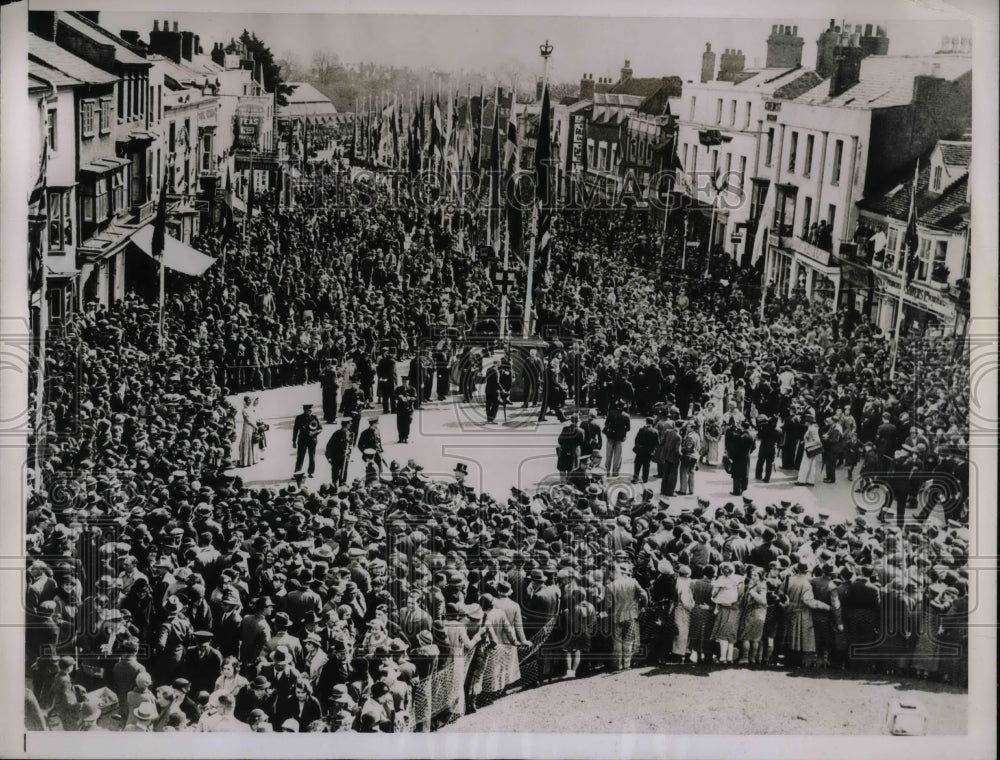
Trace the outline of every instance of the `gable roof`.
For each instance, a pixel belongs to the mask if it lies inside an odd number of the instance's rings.
[[[886,108],[907,105],[912,102],[914,78],[922,75],[933,76],[953,81],[970,72],[972,67],[971,56],[882,56],[872,55],[862,60],[859,83],[833,98],[829,97],[829,80],[824,81],[798,97],[795,102],[859,109]]]
[[[288,104],[309,103],[332,103],[329,98],[312,85],[306,82],[286,82],[287,85],[295,90],[286,96]]]
[[[82,83],[93,84],[106,84],[116,82],[118,78],[114,75],[96,67],[65,49],[34,34],[29,34],[29,61],[34,60],[73,78]]]
[[[647,98],[655,94],[665,87],[669,88],[672,94],[680,94],[682,83],[679,77],[671,77],[630,78],[613,85],[607,92],[611,94],[632,95]]]
[[[102,43],[114,46],[116,60],[121,63],[132,65],[136,64],[149,65],[149,61],[135,53],[129,45],[124,40],[75,12],[56,12],[58,21],[88,37]]]
[[[940,192],[936,193],[930,191],[931,167],[929,163],[923,163],[917,178],[916,213],[919,224],[950,230],[964,229],[969,206],[967,199],[968,185],[968,176],[967,172]],[[864,199],[857,204],[860,209],[895,219],[904,222],[908,220],[910,200],[910,182],[903,182],[886,192]]]
[[[970,163],[972,149],[971,142],[947,141],[939,141],[938,145],[941,151],[942,159],[944,163],[950,166],[959,166],[968,167]]]

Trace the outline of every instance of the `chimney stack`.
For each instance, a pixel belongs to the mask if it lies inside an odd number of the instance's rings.
[[[624,82],[632,78],[633,74],[633,71],[630,65],[630,60],[625,58],[624,65],[620,72],[620,81]]]
[[[864,57],[864,53],[858,43],[857,34],[841,34],[839,43],[834,52],[834,70],[830,78],[829,97],[833,98],[841,94],[857,84],[860,80],[861,63]]]
[[[194,36],[192,32],[188,31],[180,32],[181,36],[182,46],[182,56],[184,60],[191,61],[193,53]]]
[[[711,44],[707,42],[705,51],[702,55],[701,78],[702,83],[710,81],[714,78],[716,55],[711,49]]]
[[[734,82],[738,80],[740,74],[744,71],[745,65],[745,57],[741,50],[731,49],[726,49],[721,57],[719,70],[717,78],[718,81],[729,81]]]
[[[149,51],[166,57],[179,64],[183,57],[183,42],[182,35],[178,32],[170,31],[169,21],[164,21],[161,30],[154,19],[153,29],[149,36]]]
[[[595,83],[592,74],[586,74],[586,72],[580,82],[580,97],[585,100],[593,100],[595,89]]]
[[[766,68],[795,68],[800,66],[802,58],[803,39],[798,36],[797,26],[781,25],[772,25],[772,32],[767,41],[767,51]]]

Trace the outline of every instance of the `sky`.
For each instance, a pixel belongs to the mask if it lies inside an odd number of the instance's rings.
[[[824,9],[843,9],[843,2],[810,7],[816,15],[811,18],[769,16],[765,18],[692,18],[525,16],[344,15],[101,11],[100,23],[111,30],[134,29],[147,39],[154,19],[167,20],[200,35],[202,47],[208,52],[215,41],[227,41],[247,28],[264,40],[278,58],[292,57],[306,66],[315,52],[335,53],[343,63],[373,62],[388,65],[483,75],[487,83],[512,76],[515,71],[526,77],[540,76],[542,67],[538,46],[547,40],[555,47],[547,71],[552,82],[577,82],[584,72],[617,79],[625,58],[630,59],[635,77],[678,75],[686,81],[697,78],[706,41],[720,54],[726,48],[743,49],[748,68],[765,60],[767,36],[773,23],[796,25],[804,40],[803,65],[809,68],[815,61],[817,37],[832,18],[852,24],[880,24],[887,28],[891,55],[928,54],[938,50],[942,35],[972,36],[972,28],[967,22],[938,17],[933,20],[915,20],[916,13],[895,11],[895,18],[829,11],[822,17]]]

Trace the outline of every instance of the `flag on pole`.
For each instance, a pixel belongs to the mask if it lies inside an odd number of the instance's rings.
[[[473,132],[472,137],[472,150],[471,169],[477,182],[479,181],[481,170],[481,146],[485,107],[484,94],[484,89],[481,83],[481,89],[478,100],[470,101],[472,113],[471,115]]]
[[[430,130],[430,141],[428,145],[428,154],[431,159],[439,159],[443,157],[444,142],[443,123],[439,100],[437,95],[432,106]]]
[[[500,119],[499,88],[497,88],[494,104],[494,116],[491,134],[489,178],[490,178],[490,198],[489,202],[490,230],[491,240],[494,241],[495,246],[499,244],[500,192],[502,177],[500,166],[500,140],[499,136],[501,127]]]
[[[166,225],[167,192],[168,184],[168,177],[173,168],[172,164],[168,164],[168,171],[164,172],[164,176],[155,218],[151,242],[151,252],[154,258],[162,264],[162,258],[165,247]],[[252,197],[252,185],[251,187],[251,199]]]
[[[543,273],[548,270],[548,260],[551,238],[553,204],[550,195],[553,191],[552,182],[553,161],[552,156],[550,102],[547,85],[544,85],[541,110],[535,154],[535,165],[538,208],[538,220],[536,254],[536,268]]]
[[[520,150],[518,134],[516,108],[516,82],[511,94],[511,101],[505,139],[503,175],[503,192],[505,203],[510,250],[520,257],[523,244],[523,218],[522,209],[515,201],[518,194],[516,191],[520,161]]]
[[[42,95],[39,101],[41,136],[41,154],[39,164],[39,172],[28,199],[29,213],[29,268],[29,291],[32,295],[43,287],[45,275],[44,270],[45,258],[44,234],[48,224],[47,203],[48,105],[47,95]],[[45,308],[43,303],[41,308]]]
[[[753,245],[750,265],[756,267],[762,255],[767,233],[772,223],[776,204],[776,191],[775,182],[770,182],[760,212],[757,218],[757,225]]]
[[[917,217],[916,206],[917,184],[919,169],[919,159],[914,171],[906,231],[905,230],[904,243],[907,257],[906,270],[906,279],[907,283],[913,280],[919,267],[919,240],[917,228]]]

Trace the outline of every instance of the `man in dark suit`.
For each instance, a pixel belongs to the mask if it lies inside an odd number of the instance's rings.
[[[223,659],[219,650],[212,646],[213,634],[209,631],[200,630],[194,633],[196,645],[188,648],[184,664],[185,677],[191,682],[191,690],[196,694],[201,691],[210,692],[214,691],[215,682],[221,673]]]
[[[357,446],[362,452],[370,448],[375,451],[374,461],[380,474],[383,469],[383,464],[382,455],[384,451],[382,444],[381,435],[377,418],[371,418],[369,421],[369,427],[358,435]]]
[[[750,424],[749,420],[744,420],[741,425],[734,433],[727,449],[731,464],[733,484],[732,495],[741,495],[748,488],[750,456],[756,445],[750,430]]]
[[[395,404],[394,393],[396,377],[396,364],[388,347],[384,347],[381,356],[376,365],[377,385],[377,393],[383,408],[383,414],[395,413]]]
[[[339,384],[337,363],[334,359],[323,369],[320,375],[320,381],[322,397],[323,414],[325,422],[329,424],[336,420],[338,408],[338,401],[337,396],[339,389]]]
[[[408,381],[395,389],[394,410],[397,416],[397,427],[398,439],[400,443],[407,443],[414,414],[415,394]]]
[[[304,404],[302,413],[296,416],[293,427],[292,444],[296,452],[295,472],[301,471],[306,456],[308,453],[308,477],[314,477],[315,469],[315,455],[316,445],[319,434],[322,429],[322,425],[316,415],[312,412],[313,404]]]
[[[643,483],[648,482],[653,451],[657,448],[659,438],[656,431],[653,417],[647,417],[644,425],[637,433],[634,443],[635,463],[632,484],[640,483],[640,474]]]
[[[769,482],[771,476],[777,448],[777,443],[780,438],[774,420],[763,414],[757,418],[758,457],[756,463],[755,478],[765,483]]]
[[[673,496],[676,487],[681,458],[681,438],[675,427],[673,420],[668,419],[663,422],[663,429],[659,437],[660,459],[663,464],[663,475],[660,492],[664,496]]]
[[[581,456],[584,458],[588,457],[596,451],[599,453],[603,444],[603,438],[600,426],[596,421],[597,415],[596,411],[590,409],[580,427],[584,434],[584,442],[581,448]]]
[[[529,639],[534,637],[548,622],[559,614],[562,593],[542,569],[536,569],[531,572],[530,579],[523,602],[525,633]],[[539,684],[550,676],[554,659],[550,651],[543,647],[538,654],[538,666],[537,675]]]
[[[486,420],[487,424],[495,424],[496,420],[496,416],[500,405],[500,374],[496,364],[492,364],[486,369],[485,376],[485,389],[484,387]]]
[[[216,626],[216,639],[220,653],[224,656],[233,656],[238,657],[240,653],[241,631],[242,624],[241,601],[238,593],[235,588],[227,588],[223,593],[221,604],[222,611]]]
[[[339,485],[346,482],[348,456],[351,444],[351,428],[352,420],[344,417],[341,421],[341,427],[333,433],[326,446],[325,456],[331,467],[331,481],[335,484]]]

